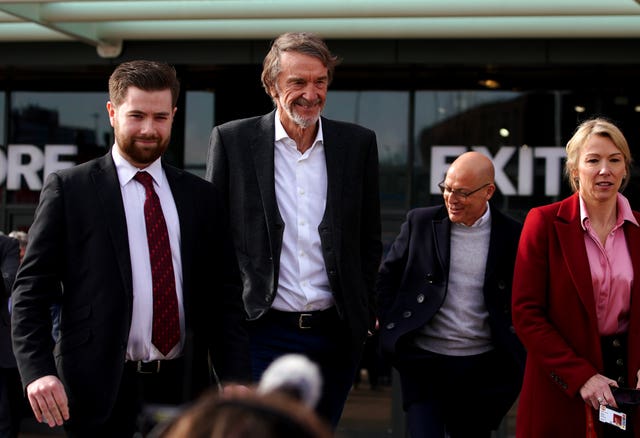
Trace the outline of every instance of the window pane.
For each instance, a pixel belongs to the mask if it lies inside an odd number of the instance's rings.
[[[377,138],[380,167],[380,192],[383,214],[390,210],[402,210],[406,207],[407,193],[407,159],[408,141],[409,91],[329,91],[327,98],[327,102],[324,113],[328,118],[356,123],[375,131]]]
[[[105,105],[108,100],[108,94],[99,92],[16,92],[11,94],[10,106],[11,116],[11,128],[9,132],[6,188],[9,193],[9,202],[24,203],[36,203],[44,180],[49,172],[83,162],[105,153],[113,142],[112,131]]]
[[[204,178],[209,137],[211,130],[215,123],[214,104],[215,106],[215,93],[206,91],[190,91],[186,93],[186,108],[184,165],[185,169]]]
[[[555,117],[559,95],[553,92],[473,91],[458,90],[454,91],[421,91],[416,93],[416,103],[414,181],[415,205],[429,205],[443,202],[436,184],[442,180],[449,164],[462,152],[472,149],[478,150],[492,157],[496,170],[496,182],[497,190],[494,201],[517,216],[523,216],[533,203],[548,203],[551,197],[558,197],[563,188],[561,173],[565,149],[561,146]]]

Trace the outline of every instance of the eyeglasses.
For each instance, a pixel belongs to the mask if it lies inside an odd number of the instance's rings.
[[[459,198],[465,200],[472,195],[477,192],[490,185],[492,183],[487,183],[476,189],[469,192],[465,192],[461,190],[454,190],[447,186],[446,187],[443,180],[442,182],[438,183],[438,187],[443,195],[449,195],[449,196],[453,195]]]

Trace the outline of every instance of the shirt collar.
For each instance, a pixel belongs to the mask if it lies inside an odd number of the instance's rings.
[[[161,159],[160,157],[153,162],[149,166],[140,169],[134,166],[125,159],[121,154],[118,146],[114,144],[112,148],[112,155],[118,176],[119,182],[122,187],[131,181],[137,172],[142,171],[148,172],[152,177],[157,186],[162,186],[163,181]]]
[[[275,119],[275,142],[280,141],[286,139],[290,139],[290,138],[283,126],[280,120],[279,114],[280,116],[279,110],[276,110]],[[315,145],[318,142],[323,142],[322,122],[320,117],[318,120],[318,130],[313,144]]]
[[[638,227],[639,225],[632,212],[628,199],[618,192],[617,195],[617,211],[616,228],[620,227],[624,221],[627,221]],[[580,203],[580,215],[582,228],[586,231],[586,222],[589,218],[588,211],[585,203],[581,195],[579,195]]]
[[[489,221],[491,217],[490,208],[488,201],[486,204],[486,209],[485,213],[470,227],[481,227],[481,226]]]
[[[452,225],[459,226],[469,229],[470,228],[478,228],[490,222],[491,219],[490,206],[488,202],[486,204],[486,210],[483,215],[479,218],[470,226],[468,226],[462,223],[455,223]]]

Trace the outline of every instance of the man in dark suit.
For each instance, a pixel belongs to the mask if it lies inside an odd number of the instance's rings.
[[[3,280],[0,284],[0,436],[10,438],[18,436],[19,425],[23,414],[22,410],[23,400],[15,358],[11,346],[11,338],[9,304],[10,294],[19,264],[19,240],[0,234],[0,273]]]
[[[287,352],[303,353],[319,364],[324,380],[323,393],[317,411],[336,426],[354,377],[367,333],[375,326],[374,285],[381,252],[377,148],[375,133],[360,126],[329,120],[320,116],[337,59],[318,36],[305,33],[286,33],[276,39],[264,61],[262,83],[277,109],[266,115],[227,123],[212,129],[206,175],[226,196],[234,242],[244,286],[243,294],[245,309],[250,320],[249,333],[253,374],[256,380],[272,360]]]
[[[499,212],[489,201],[495,191],[493,163],[487,157],[477,152],[466,152],[453,162],[440,186],[446,205],[411,210],[381,267],[377,285],[382,350],[400,373],[404,408],[408,415],[408,426],[411,438],[445,437],[445,430],[451,438],[488,438],[516,399],[520,389],[525,357],[524,349],[514,333],[510,313],[512,277],[521,224]]]
[[[104,157],[50,175],[42,191],[27,250],[14,287],[12,321],[15,353],[25,390],[37,419],[52,426],[64,424],[69,436],[90,437],[131,437],[137,429],[136,420],[144,403],[176,404],[192,399],[211,383],[215,373],[222,380],[248,378],[248,355],[238,273],[222,207],[211,183],[163,163],[161,156],[168,146],[180,87],[173,66],[149,61],[133,61],[120,64],[110,76],[107,108],[116,139],[113,148]],[[60,307],[59,340],[52,339],[50,308],[56,302]]]

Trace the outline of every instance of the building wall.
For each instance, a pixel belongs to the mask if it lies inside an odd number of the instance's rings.
[[[376,131],[378,137],[385,241],[392,240],[408,208],[441,202],[436,186],[448,164],[459,152],[473,147],[492,156],[498,168],[498,204],[522,219],[530,207],[565,197],[569,189],[562,177],[562,147],[579,121],[594,115],[606,115],[620,124],[637,156],[640,97],[637,81],[640,65],[640,45],[637,40],[328,40],[329,47],[342,58],[329,94],[325,116],[359,123]],[[45,174],[58,167],[78,163],[105,153],[113,141],[105,107],[107,79],[117,62],[137,58],[158,59],[176,65],[183,87],[168,160],[197,174],[203,174],[209,131],[214,124],[267,112],[273,107],[261,86],[259,76],[268,41],[127,42],[119,59],[98,58],[93,48],[77,43],[5,43],[0,46],[0,146],[0,184],[3,200],[0,210],[0,229],[28,228]],[[628,193],[635,208],[640,206],[635,197],[638,173],[634,171]]]

